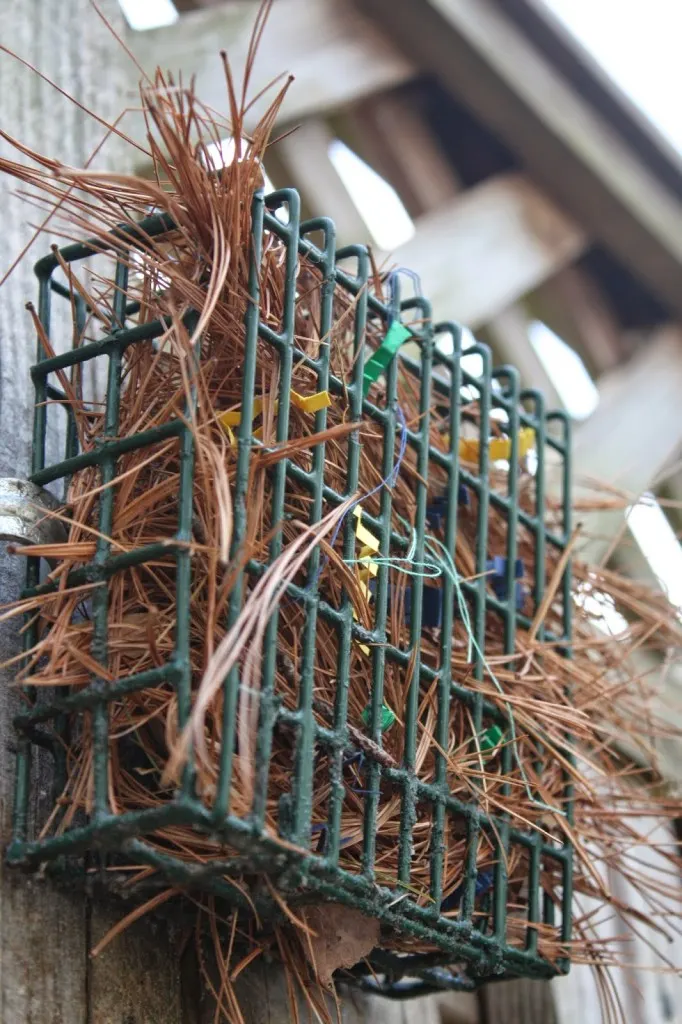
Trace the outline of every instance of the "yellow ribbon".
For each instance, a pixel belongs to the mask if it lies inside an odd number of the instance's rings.
[[[370,557],[379,551],[379,541],[362,523],[362,507],[358,503],[353,510],[353,514],[356,520],[355,534],[358,541],[362,546],[358,558],[364,560],[363,568],[357,567],[361,590],[368,603],[371,597],[369,586],[370,576],[376,576],[378,571],[378,564]],[[360,643],[360,648],[364,654],[369,655],[371,651],[367,645]],[[353,618],[358,621],[357,613],[353,608]]]
[[[304,396],[292,390],[290,392],[291,403],[305,413],[313,414],[331,405],[332,400],[328,391],[322,391],[308,396]],[[219,414],[218,420],[225,430],[232,446],[236,446],[236,440],[232,428],[241,425],[241,408],[233,409]],[[265,401],[264,397],[256,397],[253,402],[252,415],[252,420],[262,413]],[[253,436],[258,439],[262,439],[262,426],[254,431]],[[274,401],[274,413],[278,411],[278,400]]]
[[[510,438],[495,437],[489,441],[489,456],[492,461],[507,460],[511,459],[512,442]],[[478,463],[479,459],[480,445],[479,439],[471,438],[462,438],[459,442],[459,456],[462,461],[473,463]],[[531,428],[523,428],[519,431],[518,440],[518,452],[519,458],[523,458],[535,445],[535,431]]]
[[[312,414],[330,406],[333,403],[331,397],[327,391],[323,391],[307,396],[303,396],[292,390],[290,393],[292,404],[304,412]]]

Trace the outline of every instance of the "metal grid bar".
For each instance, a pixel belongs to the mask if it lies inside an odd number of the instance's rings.
[[[442,884],[445,850],[444,835],[446,823],[447,761],[445,754],[448,744],[451,696],[451,671],[452,639],[455,604],[455,583],[448,574],[443,580],[443,623],[441,633],[440,665],[438,675],[438,715],[436,733],[438,746],[435,752],[435,784],[442,794],[434,803],[434,817],[431,844],[430,893],[436,909],[440,911],[443,897]],[[447,506],[444,543],[447,551],[455,551],[457,531],[459,476],[459,403],[461,391],[461,351],[462,331],[455,325],[437,325],[435,332],[440,344],[451,342],[453,354],[451,384],[449,399],[450,421],[450,457],[448,469]],[[466,901],[469,887],[466,883],[464,897]],[[476,856],[477,838],[472,847]],[[462,908],[462,916],[466,911],[466,903]]]
[[[260,286],[260,269],[264,216],[264,203],[262,195],[257,194],[254,200],[252,218],[251,256],[249,274],[249,298],[245,320],[245,352],[241,401],[241,421],[237,433],[237,464],[233,503],[233,537],[230,558],[235,558],[245,535],[247,523],[247,493],[252,442],[251,427],[255,389],[259,320]],[[229,795],[232,776],[236,726],[236,714],[239,686],[239,675],[236,667],[230,671],[225,682],[219,777],[214,806],[214,817],[216,824],[229,813]],[[240,613],[244,588],[244,572],[240,571],[236,576],[229,602],[227,624],[228,628],[232,628]]]

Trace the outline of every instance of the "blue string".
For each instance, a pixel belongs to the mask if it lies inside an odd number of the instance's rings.
[[[405,275],[413,283],[416,296],[421,298],[422,294],[421,280],[418,274],[410,268],[400,267],[391,270],[386,277],[386,281],[389,291],[389,299],[388,306],[389,310],[387,318],[387,328],[391,327],[396,318],[395,310],[397,309],[399,302],[399,278],[401,274]]]
[[[324,853],[328,841],[329,827],[327,823],[321,823],[311,825],[311,834],[320,836],[315,852],[320,853]],[[347,837],[341,836],[339,843],[340,847],[346,846],[354,841],[352,837]]]
[[[401,274],[411,280],[414,286],[416,296],[422,298],[422,288],[420,276],[413,269],[402,267],[397,267],[390,271],[387,277],[387,282],[391,291],[391,299],[395,301],[395,292],[399,278]]]
[[[357,751],[343,758],[343,767],[355,767],[358,773],[364,772],[365,764],[365,755],[364,751]],[[345,784],[349,790],[357,795],[370,795],[371,791],[352,786],[347,781]]]

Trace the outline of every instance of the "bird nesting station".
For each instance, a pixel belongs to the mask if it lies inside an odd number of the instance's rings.
[[[31,866],[97,850],[110,876],[139,865],[138,888],[157,883],[213,894],[245,913],[252,930],[283,918],[282,909],[334,901],[359,911],[381,927],[376,949],[346,976],[381,991],[398,992],[405,974],[414,988],[471,987],[491,977],[549,977],[568,968],[573,882],[571,736],[562,726],[548,739],[524,702],[521,718],[514,710],[523,686],[517,636],[533,634],[561,662],[571,657],[569,426],[562,413],[546,413],[540,393],[521,390],[513,367],[492,370],[489,350],[479,343],[463,353],[459,326],[431,323],[428,301],[417,294],[401,299],[402,272],[378,277],[363,246],[335,251],[334,223],[325,219],[300,224],[298,195],[289,190],[251,199],[240,288],[226,289],[208,319],[201,312],[211,275],[201,274],[188,233],[164,214],[49,254],[37,264],[39,358],[32,372],[36,398],[32,484],[62,487],[68,540],[27,549],[26,708],[17,720],[19,747],[11,862]],[[55,763],[55,811],[39,835],[26,831],[35,744],[50,747]],[[66,453],[57,463],[45,458],[50,418],[67,414]],[[61,303],[71,312],[74,346],[58,356],[51,326]],[[88,400],[84,381],[104,365],[105,400]],[[197,291],[196,310],[179,300],[179,274]],[[85,293],[83,270],[100,262],[97,293]],[[562,493],[547,499],[547,464]]]

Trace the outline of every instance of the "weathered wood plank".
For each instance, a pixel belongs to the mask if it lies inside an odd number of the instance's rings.
[[[530,297],[529,308],[571,346],[578,351],[592,373],[597,376],[612,369],[626,357],[628,351],[620,324],[605,295],[597,283],[581,268],[573,266],[565,268],[544,284]]]
[[[399,89],[379,95],[369,96],[362,104],[358,104],[349,112],[345,121],[357,152],[396,189],[410,215],[415,218],[450,202],[461,189],[454,169],[428,126],[410,89]]]
[[[174,0],[174,5],[180,13],[184,12],[213,7],[219,4],[222,0]]]
[[[97,960],[89,961],[89,945],[107,929],[118,912],[91,905],[81,884],[59,889],[48,879],[7,869],[0,859],[0,1019],[7,1024],[180,1024],[177,969],[168,933],[143,924],[117,941]],[[87,0],[63,0],[58,5],[29,0],[19,6],[0,0],[3,42],[105,118],[115,116],[126,101],[120,49]],[[32,264],[52,240],[45,236],[31,251],[0,291],[0,476],[25,476],[29,471],[32,413],[32,399],[29,366],[34,361],[35,344],[24,302],[37,296]],[[104,131],[29,71],[4,54],[0,58],[0,90],[3,106],[3,128],[24,142],[76,166],[85,162]],[[18,702],[11,670],[0,671],[0,833],[4,842],[9,838],[13,773],[11,717]],[[2,274],[32,234],[28,223],[37,219],[35,208],[25,206],[13,195],[14,183],[0,178],[0,202],[3,212],[3,244],[0,260]],[[24,568],[4,553],[0,554],[0,604],[16,598],[24,583]],[[17,623],[0,624],[0,661],[4,661],[19,649]],[[38,764],[32,775],[33,809],[50,798],[50,776],[41,777]],[[119,31],[123,20],[116,0],[105,0],[99,6]],[[52,423],[47,441],[50,458],[59,458],[61,429]],[[60,344],[69,343],[70,334],[55,316],[55,330]],[[102,158],[108,162],[117,159],[117,147],[108,146]]]
[[[577,496],[589,493],[588,480],[610,484],[635,498],[648,488],[667,464],[682,449],[682,418],[680,414],[680,395],[682,391],[682,327],[670,326],[657,331],[629,362],[602,376],[598,383],[600,399],[595,412],[575,429],[573,462]],[[585,556],[597,563],[607,554],[623,520],[622,511],[600,511],[583,515],[585,532],[593,538],[585,551]]]
[[[57,891],[50,882],[11,871],[0,860],[0,1019],[15,1024],[43,1021],[85,1024],[87,1017],[87,905],[84,895]],[[28,368],[33,359],[34,340],[23,304],[35,295],[30,257],[22,263],[0,293],[0,476],[26,475],[29,464],[31,429],[31,388]],[[3,128],[30,144],[42,144],[64,159],[82,159],[82,150],[76,153],[78,133],[74,109],[4,53],[0,60],[0,92],[3,98]],[[19,9],[7,0],[0,0],[0,16],[3,26],[3,43],[50,74],[58,75],[63,86],[72,89],[76,72],[72,47],[73,24],[84,17],[88,0],[69,0],[53,8],[47,25],[40,0],[30,0]],[[0,671],[0,830],[3,840],[9,839],[12,796],[14,738],[9,723],[19,704],[11,669]],[[2,272],[30,235],[25,221],[36,218],[11,194],[14,185],[0,178],[0,201],[3,211]],[[0,603],[15,599],[24,584],[24,569],[6,555],[3,544],[0,559]],[[0,625],[0,660],[4,661],[20,649],[16,623]],[[36,797],[40,788],[49,789],[48,779],[42,787],[35,771],[32,777]]]
[[[522,979],[492,983],[483,987],[481,993],[485,1022],[489,1021],[493,1024],[557,1024],[551,985],[547,982]]]
[[[480,992],[460,992],[444,993],[435,997],[440,1017],[440,1024],[483,1024],[483,1018],[481,1014],[481,993]],[[409,1018],[406,1024],[418,1024],[419,1019],[416,1015],[414,1018]]]
[[[289,185],[295,185],[312,216],[332,216],[336,226],[338,245],[367,243],[371,240],[367,226],[359,212],[329,156],[329,147],[333,140],[333,135],[322,120],[315,118],[306,121],[277,144],[278,155],[287,169]]]
[[[394,86],[414,75],[413,63],[390,43],[383,32],[345,0],[276,0],[254,66],[250,91],[253,96],[277,75],[291,72],[295,77],[282,114],[288,120],[342,107],[367,95]],[[227,92],[219,54],[221,48],[226,48],[237,83],[241,79],[254,19],[259,6],[258,0],[234,0],[215,7],[186,14],[174,25],[144,32],[127,34],[127,41],[143,69],[149,73],[158,65],[182,73],[185,81],[195,74],[197,92],[204,103],[220,112],[227,112]],[[264,107],[258,103],[250,113],[250,124]],[[143,138],[144,127],[139,119],[135,131]]]
[[[423,70],[436,75],[459,102],[464,102],[518,155],[538,183],[610,249],[676,311],[682,312],[682,293],[678,287],[682,257],[682,208],[678,198],[656,177],[602,116],[593,110],[534,47],[504,13],[504,5],[490,0],[400,0],[362,0],[362,10],[377,17],[377,23]]]
[[[416,235],[390,255],[380,257],[386,264],[410,267],[420,275],[423,293],[432,301],[435,319],[455,319],[474,328],[487,322],[560,268],[572,262],[585,247],[585,237],[581,229],[524,176],[513,174],[491,179],[459,195],[447,205],[418,219]]]
[[[679,397],[682,392],[682,328],[675,325],[658,330],[629,362],[604,374],[598,382],[600,401],[594,413],[585,421],[574,428],[573,468],[575,501],[588,503],[605,496],[595,489],[595,484],[609,485],[625,495],[622,504],[629,498],[634,501],[650,487],[665,467],[682,450],[682,422]],[[580,558],[599,564],[615,552],[623,535],[633,544],[626,532],[623,507],[612,509],[581,510],[579,514],[586,540],[580,542]],[[665,717],[682,727],[682,716],[678,710],[682,696],[682,672],[674,663],[666,676]],[[657,742],[663,774],[671,781],[681,782],[680,741],[664,738]],[[632,663],[633,674],[660,672],[661,666],[649,651],[637,651]],[[620,558],[632,563],[625,547],[620,546]],[[628,750],[626,737],[622,745],[629,754],[636,753]]]
[[[297,1018],[290,1010],[290,994],[283,969],[277,962],[266,961],[261,958],[240,975],[235,985],[235,996],[246,1024],[284,1024]],[[351,987],[340,986],[338,993],[341,1003],[343,1024],[418,1024],[441,1024],[436,997],[419,998],[405,1004],[398,1000],[391,1000],[363,993]],[[215,1000],[206,987],[196,990],[187,1005],[185,1024],[215,1024]],[[297,988],[294,995],[298,1019],[302,1021],[312,1018],[310,1008],[301,990]],[[186,959],[191,975],[196,977],[196,957],[193,949],[188,949]],[[330,995],[327,1001],[327,1008],[332,1019],[336,1019],[336,1003]],[[470,1024],[465,1019],[452,1024]],[[218,989],[217,974],[212,983]]]
[[[178,939],[175,930],[166,919],[158,919],[150,916],[137,922],[119,936],[90,962],[89,996],[92,1009],[92,1024],[109,1021],[116,1024],[183,1024]],[[91,941],[93,946],[120,920],[126,909],[114,903],[111,907],[99,906],[91,926]]]
[[[47,883],[37,878],[26,879],[4,871],[0,884],[0,899],[2,903],[3,933],[0,948],[0,1020],[17,1024],[58,1021],[64,1024],[86,1024],[86,908],[84,899],[57,892]]]

